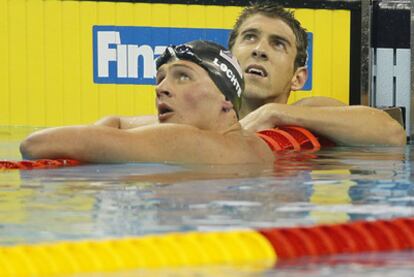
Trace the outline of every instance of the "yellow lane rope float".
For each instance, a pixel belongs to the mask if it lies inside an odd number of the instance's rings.
[[[393,220],[361,221],[330,225],[320,225],[309,227],[274,228],[252,230],[211,232],[193,232],[104,240],[78,241],[8,246],[0,246],[0,276],[48,276],[69,274],[115,272],[137,269],[154,269],[203,266],[208,265],[255,265],[263,270],[272,268],[278,260],[294,259],[305,256],[320,256],[347,253],[354,253],[410,250],[414,249],[414,218],[398,218]]]
[[[136,269],[152,269],[182,267],[186,266],[190,267],[208,265],[218,265],[222,264],[231,265],[258,264],[268,267],[274,265],[276,261],[276,255],[269,241],[257,232],[248,230],[244,231],[220,232],[200,232],[178,233],[154,236],[106,240],[63,242],[43,244],[8,246],[0,247],[0,276],[47,276],[83,273],[102,272],[112,272]]]

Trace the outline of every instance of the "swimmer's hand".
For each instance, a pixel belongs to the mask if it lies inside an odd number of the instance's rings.
[[[284,125],[297,125],[309,128],[312,130],[315,128],[314,124],[309,125],[309,113],[319,110],[311,109],[301,109],[300,107],[316,108],[317,107],[337,107],[346,106],[345,104],[338,100],[328,97],[306,97],[290,105],[278,103],[268,103],[258,108],[244,117],[240,122],[243,128],[255,132],[270,128],[273,128]],[[320,125],[319,124],[318,119],[316,125]]]
[[[285,110],[286,104],[270,103],[272,104],[267,104],[260,107],[247,115],[239,121],[243,128],[250,131],[255,132],[260,131],[266,129],[274,128],[283,125],[288,124],[286,119],[288,115]]]

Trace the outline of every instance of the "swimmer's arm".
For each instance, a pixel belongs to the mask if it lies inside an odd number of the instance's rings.
[[[261,151],[265,146],[261,149],[251,147],[242,139],[233,139],[220,133],[200,130],[191,126],[172,124],[162,124],[149,126],[128,130],[123,130],[101,126],[70,126],[46,129],[34,133],[21,143],[21,152],[24,158],[37,159],[46,158],[50,159],[63,158],[69,158],[87,162],[105,163],[122,162],[158,162],[181,163],[222,164],[238,163],[267,162],[271,161],[268,149]]]
[[[240,121],[243,127],[251,131],[255,131],[282,125],[296,125],[304,127],[316,133],[326,137],[341,145],[358,145],[399,146],[405,145],[406,141],[406,136],[403,127],[395,120],[390,117],[386,112],[373,108],[365,106],[347,106],[336,100],[328,98],[324,100],[325,104],[316,101],[312,103],[304,101],[295,105],[290,105],[273,103],[264,105],[248,115]],[[331,101],[329,106],[324,105]]]
[[[146,115],[144,116],[107,116],[101,119],[94,123],[94,125],[99,126],[103,126],[115,128],[120,129],[130,129],[143,126],[155,124],[158,124],[158,120],[156,115]]]

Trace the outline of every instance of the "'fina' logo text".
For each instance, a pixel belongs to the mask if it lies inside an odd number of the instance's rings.
[[[97,32],[97,59],[98,77],[101,78],[109,77],[109,67],[111,62],[116,63],[116,78],[138,78],[138,61],[141,56],[143,60],[143,65],[142,72],[143,78],[154,78],[155,74],[155,62],[154,55],[161,55],[167,47],[165,46],[155,46],[153,51],[152,46],[146,45],[122,44],[119,32],[105,31]]]
[[[94,78],[94,83],[119,84],[155,84],[156,69],[155,62],[156,58],[163,53],[168,45],[177,45],[189,41],[199,39],[211,40],[223,45],[226,45],[229,30],[221,29],[172,28],[117,26],[93,26],[93,33]]]

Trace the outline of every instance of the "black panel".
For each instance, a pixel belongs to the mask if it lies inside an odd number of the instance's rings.
[[[388,9],[380,8],[378,2],[374,5],[372,23],[373,26],[372,31],[372,39],[371,43],[374,48],[410,48],[410,10],[398,9]]]
[[[330,9],[360,9],[360,2],[351,2],[343,0],[341,1],[331,1],[327,2],[326,0],[274,0],[274,2],[279,3],[284,7],[295,8],[307,8]],[[117,1],[113,0],[97,0],[94,2],[122,2],[145,3],[155,3],[178,4],[190,4],[209,5],[232,6],[245,6],[249,5],[252,0],[154,0],[121,0]]]

